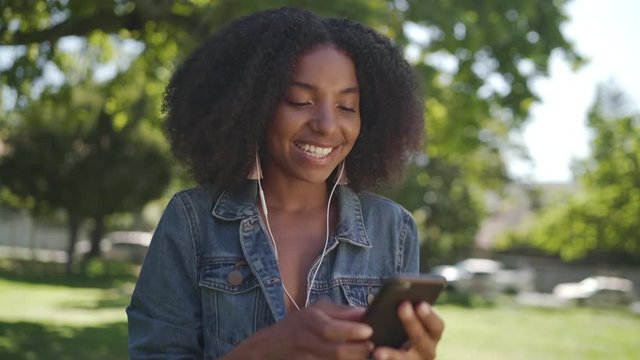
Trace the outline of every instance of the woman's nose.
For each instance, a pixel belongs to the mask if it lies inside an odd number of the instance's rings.
[[[338,126],[337,121],[338,121],[336,112],[336,108],[331,104],[327,103],[325,104],[319,104],[316,108],[313,114],[313,118],[311,122],[311,126],[314,131],[321,133],[330,133],[336,130]]]

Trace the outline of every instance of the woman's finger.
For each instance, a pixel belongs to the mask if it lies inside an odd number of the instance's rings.
[[[445,326],[444,322],[428,303],[422,301],[416,308],[416,313],[432,339],[434,339],[436,342],[440,340]]]
[[[425,327],[422,320],[415,311],[413,306],[410,302],[405,302],[398,308],[398,315],[407,333],[411,347],[409,352],[416,351],[421,354],[430,358],[433,358],[435,347],[437,340],[432,338]]]
[[[332,352],[328,353],[325,358],[348,360],[352,359],[355,360],[361,360],[369,357],[370,354],[374,347],[372,342],[367,341],[360,342],[350,342],[338,344],[334,347]]]
[[[348,320],[344,320],[341,318],[351,318],[348,315],[351,310],[343,308],[324,309],[323,307],[317,307],[306,309],[311,313],[306,319],[307,324],[313,333],[320,338],[330,341],[336,341],[340,342],[347,341],[366,341],[373,335],[373,329],[368,325],[358,321]]]

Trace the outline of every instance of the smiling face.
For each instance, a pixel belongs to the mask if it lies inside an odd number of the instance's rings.
[[[353,62],[344,52],[330,45],[319,45],[305,52],[297,59],[292,80],[274,114],[267,123],[266,138],[266,161],[264,165],[265,178],[270,179],[280,178],[303,181],[309,183],[324,183],[333,171],[346,157],[352,149],[360,131],[359,90]]]

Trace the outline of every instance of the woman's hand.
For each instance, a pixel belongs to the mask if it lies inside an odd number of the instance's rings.
[[[404,326],[410,340],[403,349],[395,349],[387,347],[381,347],[376,349],[373,355],[375,360],[413,360],[434,359],[436,355],[436,346],[440,339],[444,329],[444,323],[440,317],[434,312],[429,304],[422,302],[414,308],[410,302],[404,302],[398,309],[398,315]]]
[[[319,302],[301,310],[293,313],[281,321],[267,328],[261,330],[243,342],[229,354],[229,359],[235,358],[250,359],[341,359],[365,359],[370,355],[373,345],[369,340],[373,331],[368,325],[359,322],[365,310],[324,302]]]

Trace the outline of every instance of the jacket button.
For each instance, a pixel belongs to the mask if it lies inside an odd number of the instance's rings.
[[[242,273],[238,270],[234,270],[229,273],[227,277],[227,281],[230,285],[234,286],[238,286],[242,283],[243,279]]]
[[[371,305],[375,298],[375,295],[369,292],[367,296],[367,305]]]
[[[249,232],[253,230],[255,228],[254,223],[255,222],[249,221],[244,221],[242,226],[242,230],[245,232]]]

